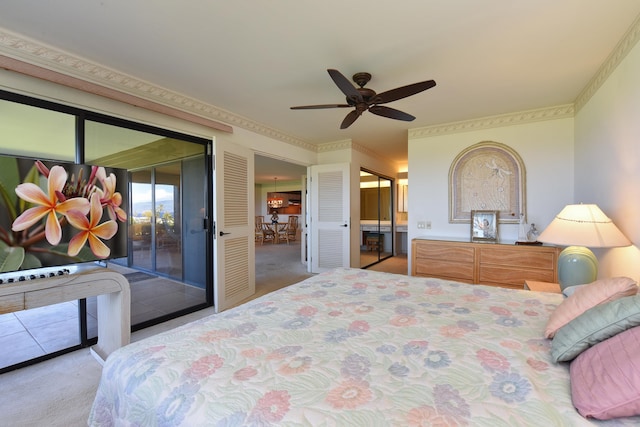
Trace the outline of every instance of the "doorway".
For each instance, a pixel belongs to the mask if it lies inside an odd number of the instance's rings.
[[[294,283],[310,276],[304,263],[306,259],[306,227],[305,218],[306,196],[304,176],[307,172],[307,167],[256,153],[254,158],[255,208],[255,217],[271,222],[271,210],[268,201],[270,193],[282,194],[283,203],[288,205],[279,209],[278,222],[288,222],[290,216],[296,216],[298,225],[296,235],[292,240],[275,243],[271,239],[263,240],[257,237],[255,244],[256,296],[262,295],[284,286]],[[292,194],[300,194],[300,197],[287,197]]]

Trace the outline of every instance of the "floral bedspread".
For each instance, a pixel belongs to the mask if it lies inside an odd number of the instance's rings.
[[[90,426],[427,426],[530,426],[637,425],[638,419],[599,423],[582,418],[571,405],[568,366],[552,364],[549,353],[550,342],[542,337],[548,315],[562,299],[560,295],[520,291],[354,269],[339,269],[314,277],[241,306],[126,346],[107,359],[89,420]]]

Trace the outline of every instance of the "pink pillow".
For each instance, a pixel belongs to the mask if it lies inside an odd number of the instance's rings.
[[[640,326],[627,330],[599,343],[580,354],[570,365],[571,394],[573,403],[582,416],[603,419],[640,415]]]
[[[617,277],[615,278],[603,279],[595,281],[589,284],[582,286],[565,299],[561,303],[550,316],[546,326],[545,333],[545,338],[553,338],[557,330],[585,311],[599,304],[615,300],[627,296],[635,295],[638,291],[638,287],[635,281],[627,277]]]

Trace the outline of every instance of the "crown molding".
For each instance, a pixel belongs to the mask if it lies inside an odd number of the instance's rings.
[[[165,107],[164,113],[171,115],[169,109],[188,114],[173,114],[187,120],[207,125],[197,117],[233,125],[317,153],[317,147],[310,143],[239,115],[155,85],[151,83],[120,72],[6,30],[0,28],[0,54],[22,63],[6,69],[42,78],[42,73],[27,69],[29,65],[56,73],[60,76],[68,76],[91,84],[89,85],[76,85],[79,89],[103,96],[117,97],[115,93],[126,94],[120,101],[140,106],[149,106],[153,103]],[[69,86],[73,84],[71,80],[65,80],[58,77],[48,79]],[[231,127],[217,126],[211,121],[208,126],[221,130],[232,131]],[[113,92],[96,89],[101,87],[109,89]],[[138,103],[130,97],[139,98]],[[161,107],[154,110],[163,112]]]
[[[482,118],[425,127],[412,129],[409,130],[409,139],[456,133],[514,125],[522,124],[540,121],[550,120],[574,116],[574,104],[567,104],[558,106],[492,116]]]
[[[579,95],[575,102],[575,109],[577,113],[591,98],[595,93],[609,77],[616,68],[628,54],[640,39],[640,15],[633,23],[630,28],[609,56],[604,62],[598,71],[595,75]]]
[[[353,148],[354,144],[351,139],[346,139],[327,143],[322,143],[317,145],[317,153],[321,153],[340,150]]]

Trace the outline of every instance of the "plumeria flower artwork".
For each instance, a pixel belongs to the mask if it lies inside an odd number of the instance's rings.
[[[76,176],[60,165],[54,165],[50,169],[41,162],[36,160],[26,174],[20,174],[19,159],[0,156],[0,206],[5,208],[0,214],[0,272],[41,267],[41,259],[48,256],[65,257],[70,262],[79,262],[95,259],[104,259],[110,256],[111,250],[105,242],[113,238],[119,230],[118,222],[125,223],[128,216],[122,206],[123,196],[116,190],[117,178],[112,172],[108,176],[104,167],[91,166],[89,175],[85,180],[84,173],[88,166],[70,165],[78,169]],[[10,229],[5,225],[10,223]]]

